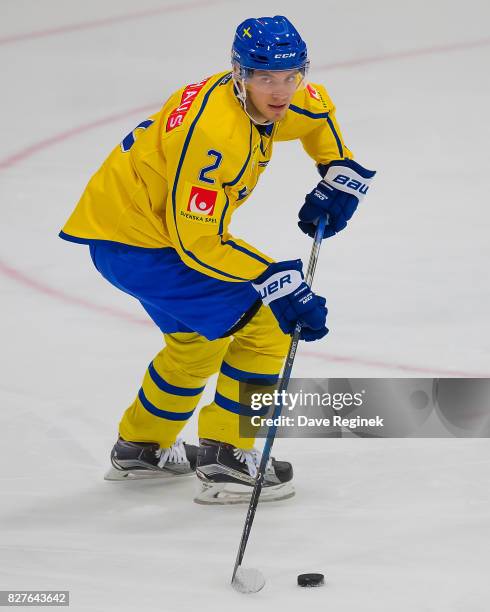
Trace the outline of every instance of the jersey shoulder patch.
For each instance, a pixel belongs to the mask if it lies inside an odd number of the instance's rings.
[[[328,112],[332,110],[334,106],[332,101],[323,85],[314,83],[307,83],[307,84],[304,90],[304,99],[305,103],[310,110],[317,112]]]
[[[167,118],[165,126],[165,131],[168,132],[180,126],[183,122],[187,114],[191,108],[196,98],[209,80],[209,77],[199,82],[190,84],[184,87],[179,99],[176,101]]]
[[[179,90],[173,94],[166,104],[164,126],[164,132],[167,134],[175,129],[180,127],[185,123],[189,116],[194,116],[201,106],[202,99],[210,89],[215,89],[217,85],[222,85],[229,73],[221,72],[194,83],[189,84]]]

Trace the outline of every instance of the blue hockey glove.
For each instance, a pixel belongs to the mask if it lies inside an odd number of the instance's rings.
[[[305,202],[299,212],[299,220],[298,225],[302,231],[310,236],[314,237],[319,217],[328,212],[329,220],[324,233],[324,238],[331,237],[345,228],[348,220],[352,217],[359,203],[368,191],[372,179],[376,172],[364,168],[353,160],[346,159],[332,162],[325,166],[319,166],[324,178],[305,198]]]
[[[326,325],[327,308],[325,298],[318,296],[312,292],[309,286],[304,280],[302,269],[302,263],[300,259],[271,264],[252,284],[259,294],[264,304],[269,306],[277,320],[282,331],[286,334],[292,334],[298,321],[302,324],[300,339],[307,341],[313,341],[324,337],[328,332]]]

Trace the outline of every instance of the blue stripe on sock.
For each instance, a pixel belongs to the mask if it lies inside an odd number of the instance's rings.
[[[266,406],[259,410],[253,410],[251,407],[229,399],[217,392],[216,391],[214,400],[217,405],[221,408],[240,416],[264,416],[268,411],[270,407]]]
[[[152,404],[145,396],[142,387],[138,394],[138,398],[145,409],[152,414],[157,417],[162,418],[173,421],[185,421],[189,419],[194,413],[194,409],[189,412],[181,413],[171,412],[159,409]]]
[[[149,366],[148,370],[152,380],[159,389],[170,394],[181,396],[196,396],[202,393],[205,387],[193,388],[187,388],[175,386],[169,383],[162,378],[158,373],[154,367],[153,362]]]
[[[249,372],[233,367],[223,361],[221,368],[221,372],[225,375],[237,381],[260,385],[272,385],[276,383],[279,377],[279,374],[268,374]]]

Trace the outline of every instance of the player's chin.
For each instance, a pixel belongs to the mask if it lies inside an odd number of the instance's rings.
[[[286,104],[268,104],[267,107],[269,118],[272,120],[276,120],[282,118],[286,114],[289,104],[285,103]]]

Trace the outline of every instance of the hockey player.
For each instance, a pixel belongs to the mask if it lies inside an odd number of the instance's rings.
[[[250,380],[272,384],[278,379],[296,322],[302,322],[301,338],[310,342],[326,336],[326,299],[316,295],[304,281],[301,260],[275,262],[271,256],[229,233],[228,228],[233,212],[247,200],[269,162],[275,141],[299,139],[323,178],[306,197],[299,211],[299,228],[312,237],[321,214],[330,216],[325,238],[343,230],[366,191],[374,174],[353,161],[340,133],[333,104],[323,86],[305,83],[309,64],[306,45],[292,24],[283,16],[248,19],[238,26],[232,48],[232,69],[185,86],[172,95],[158,112],[143,121],[116,147],[90,181],[79,202],[60,234],[66,240],[89,245],[91,257],[100,274],[122,291],[136,298],[164,335],[165,346],[150,363],[136,398],[121,418],[118,439],[111,454],[112,466],[107,479],[190,474],[196,470],[203,487],[195,501],[206,503],[226,503],[243,500],[241,491],[232,492],[232,483],[250,492],[261,454],[253,448],[253,438],[240,437],[238,419],[251,417],[250,408],[239,403],[239,382]],[[264,483],[262,499],[281,499],[293,495],[291,463],[271,459]],[[199,411],[199,448],[184,444],[178,435],[195,411],[209,376],[219,372],[214,400]]]

